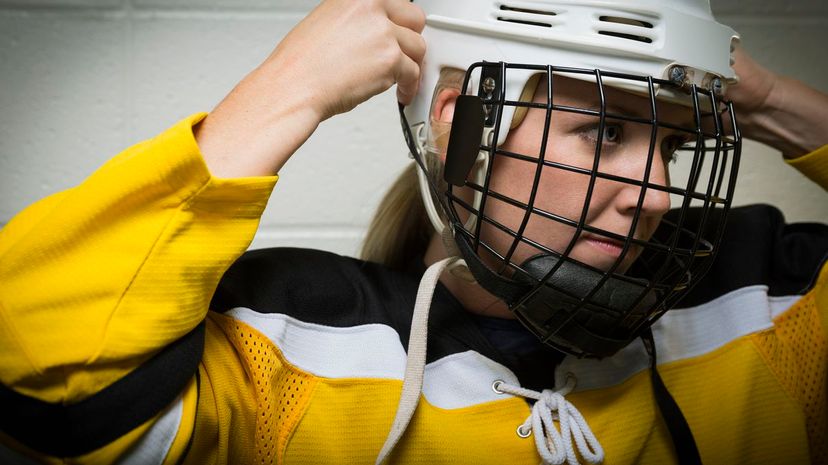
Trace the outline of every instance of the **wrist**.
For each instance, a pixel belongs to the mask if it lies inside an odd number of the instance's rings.
[[[325,120],[324,107],[318,95],[311,90],[315,87],[308,80],[299,75],[282,71],[257,68],[242,81],[245,90],[256,103],[251,109],[255,108],[258,112],[255,116],[260,119],[267,132],[284,131],[279,137],[284,142],[298,147],[313,133],[321,122]]]
[[[297,55],[288,47],[283,50],[284,40],[276,49],[273,54],[243,79],[253,86],[263,87],[273,94],[274,102],[283,101],[282,105],[277,105],[274,118],[282,117],[280,108],[289,108],[295,111],[302,112],[308,123],[315,128],[321,123],[333,115],[326,93],[330,85],[325,85],[320,76],[329,71],[323,67],[322,71],[318,70],[313,57],[308,57],[304,55]]]
[[[796,158],[818,149],[828,142],[828,96],[807,86],[799,81],[788,77],[778,76],[761,107],[746,118],[746,127],[750,131],[743,131],[750,137],[771,146],[782,152],[783,156],[788,159]]]

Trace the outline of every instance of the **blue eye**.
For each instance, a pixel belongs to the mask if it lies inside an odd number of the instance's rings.
[[[604,127],[602,141],[603,144],[618,144],[622,141],[623,135],[623,129],[620,125],[612,124],[605,124]],[[583,129],[582,133],[585,138],[593,143],[597,143],[598,139],[598,132],[599,128],[598,125],[593,125]]]
[[[622,129],[620,126],[610,125],[605,125],[603,139],[604,143],[619,143],[621,139],[622,133]]]

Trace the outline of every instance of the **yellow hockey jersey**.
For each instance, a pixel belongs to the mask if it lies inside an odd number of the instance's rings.
[[[192,126],[205,116],[198,114],[116,156],[79,186],[44,199],[18,214],[0,233],[0,463],[249,464],[373,463],[391,426],[400,396],[413,303],[421,269],[398,271],[327,253],[294,249],[252,251],[239,258],[249,245],[277,177],[218,179],[209,175],[192,134]],[[686,417],[705,464],[759,463],[764,464],[828,463],[828,342],[828,273],[825,266],[828,232],[825,225],[786,225],[780,213],[767,205],[733,209],[722,251],[709,275],[682,303],[653,326],[661,376]],[[438,289],[432,309],[423,392],[413,420],[389,460],[394,463],[539,463],[534,440],[515,433],[531,409],[523,399],[494,391],[494,381],[554,388],[573,375],[578,385],[566,398],[580,411],[603,446],[606,465],[675,463],[675,451],[653,399],[646,352],[640,340],[603,361],[543,355],[519,363],[490,342],[485,330],[444,289]],[[789,163],[823,186],[828,186],[828,146]]]

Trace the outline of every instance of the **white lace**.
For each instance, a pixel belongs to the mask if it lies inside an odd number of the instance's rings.
[[[525,438],[534,431],[536,447],[545,465],[580,464],[572,443],[573,438],[581,456],[590,464],[598,464],[603,461],[604,451],[579,411],[564,398],[574,387],[575,377],[568,377],[566,385],[559,391],[545,390],[541,393],[497,380],[492,387],[499,393],[506,393],[536,400],[529,417],[518,429],[518,434]],[[428,320],[432,297],[440,276],[444,271],[460,266],[465,266],[465,262],[454,255],[430,265],[422,277],[416,298],[412,319],[402,391],[392,426],[374,464],[380,465],[388,458],[405,432],[416,409],[422,389],[425,364]],[[560,432],[555,425],[555,419],[560,423]]]
[[[539,392],[512,385],[500,380],[494,381],[492,388],[499,393],[506,393],[536,400],[530,415],[517,431],[522,438],[534,433],[536,447],[545,465],[580,465],[572,440],[574,439],[579,454],[588,464],[600,464],[604,458],[603,449],[579,411],[564,397],[575,387],[575,377],[568,376],[565,386],[557,392],[549,389]],[[560,430],[555,424],[557,419]]]
[[[410,333],[406,365],[401,396],[392,426],[384,444],[378,455],[375,464],[381,465],[391,453],[403,435],[416,409],[422,389],[426,354],[428,319],[432,297],[440,276],[445,270],[466,263],[458,257],[454,256],[443,259],[429,266],[421,279],[415,302]]]

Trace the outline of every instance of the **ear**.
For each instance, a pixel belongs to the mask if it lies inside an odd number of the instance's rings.
[[[451,123],[453,118],[454,110],[457,98],[460,94],[459,89],[449,88],[443,88],[437,95],[434,102],[431,117],[432,121],[436,121],[444,123]]]
[[[444,161],[447,148],[449,137],[457,99],[460,94],[459,89],[445,88],[438,92],[434,100],[430,117],[430,128],[428,137],[431,150],[439,154]]]

